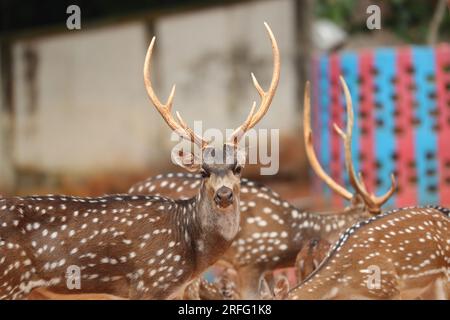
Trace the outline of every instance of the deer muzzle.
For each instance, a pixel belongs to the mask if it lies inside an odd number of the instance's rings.
[[[230,188],[223,186],[216,191],[215,197],[214,195],[214,200],[217,205],[222,208],[226,208],[231,205],[232,205],[233,201],[233,192]]]

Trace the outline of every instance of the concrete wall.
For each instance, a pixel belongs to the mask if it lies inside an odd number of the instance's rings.
[[[145,52],[145,33],[142,23],[137,23],[79,33],[72,32],[64,35],[17,42],[14,47],[15,66],[14,70],[16,123],[14,156],[18,166],[34,168],[52,172],[89,172],[100,170],[141,167],[150,161],[157,158],[157,154],[149,152],[156,141],[157,128],[149,124],[157,122],[157,117],[148,104],[142,82],[142,63]]]
[[[6,46],[0,46],[0,64],[0,86],[0,191],[11,189],[15,182],[15,175],[11,150],[13,143],[11,134],[13,123],[11,120],[12,115],[7,109],[7,95],[6,91],[7,89],[6,85],[7,79],[4,79],[4,76],[7,71],[5,67],[1,67],[7,62],[3,60],[9,55],[5,52]]]
[[[173,144],[170,140],[170,131],[148,101],[142,81],[142,68],[145,54],[150,38],[148,26],[144,21],[136,20],[135,22],[98,28],[83,27],[82,31],[69,31],[49,36],[18,40],[13,45],[14,108],[15,112],[12,157],[16,167],[52,173],[72,175],[97,173],[107,171],[136,171],[167,162]],[[187,121],[204,120],[204,127],[234,128],[244,120],[254,100],[260,100],[251,82],[250,71],[254,72],[263,87],[267,89],[272,73],[271,47],[262,21],[268,21],[276,35],[282,54],[282,77],[271,109],[258,127],[281,128],[281,135],[296,133],[299,118],[295,91],[296,81],[293,54],[294,25],[294,0],[274,0],[248,3],[162,17],[152,22],[157,39],[153,64],[153,80],[160,99],[165,100],[173,83],[177,83],[174,110],[179,110]]]
[[[263,22],[268,21],[277,39],[282,55],[282,75],[277,93],[270,111],[258,127],[290,128],[294,125],[295,71],[292,58],[294,33],[293,1],[264,1],[229,7],[225,10],[221,8],[190,14],[174,16],[159,20],[155,27],[159,38],[157,46],[160,50],[160,68],[163,91],[167,94],[173,81],[177,83],[176,104],[189,120],[203,119],[206,127],[233,127],[240,123],[247,116],[253,100],[259,101],[259,97],[252,84],[250,73],[254,72],[262,87],[267,88],[270,82],[273,68],[271,46]]]

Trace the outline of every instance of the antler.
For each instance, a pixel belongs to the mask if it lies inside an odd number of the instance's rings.
[[[144,82],[149,97],[151,101],[170,128],[179,134],[183,138],[194,143],[203,149],[209,143],[206,140],[194,133],[192,129],[188,127],[185,121],[181,118],[180,114],[176,112],[177,121],[173,116],[171,112],[176,85],[173,85],[169,96],[165,104],[162,103],[154,92],[150,76],[151,60],[152,53],[156,37],[153,37],[149,46],[146,56],[144,66]]]
[[[265,21],[264,23],[265,27],[268,33],[271,43],[272,47],[273,59],[273,70],[272,79],[268,90],[266,91],[263,90],[253,73],[251,73],[252,80],[255,87],[261,98],[260,106],[259,106],[258,110],[254,115],[254,110],[256,106],[256,102],[254,102],[251,110],[249,115],[244,123],[234,131],[229,141],[236,145],[245,133],[247,131],[255,126],[262,118],[265,115],[269,108],[276,91],[278,84],[280,76],[280,55],[278,46],[275,38],[272,31],[269,26]]]
[[[378,197],[373,194],[369,194],[365,185],[364,184],[361,173],[359,173],[359,177],[356,175],[352,160],[352,152],[351,147],[352,131],[354,119],[351,96],[347,85],[343,77],[341,75],[340,80],[344,91],[346,103],[348,121],[347,122],[346,134],[334,123],[334,128],[336,131],[342,138],[344,142],[345,157],[345,161],[351,184],[355,190],[362,198],[370,213],[377,214],[381,212],[381,207],[392,195],[395,191],[396,187],[396,181],[394,175],[391,173],[391,188],[383,195]]]
[[[306,83],[304,97],[304,113],[303,122],[304,134],[306,153],[311,166],[318,176],[333,190],[346,199],[350,201],[354,198],[352,193],[346,189],[334,180],[326,173],[320,164],[315,154],[312,134],[311,125],[311,116],[310,93],[310,84],[308,80]]]

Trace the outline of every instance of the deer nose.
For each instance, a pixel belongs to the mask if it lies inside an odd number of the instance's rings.
[[[232,204],[233,200],[233,193],[231,189],[227,187],[223,186],[218,189],[214,198],[215,201],[217,205],[223,208],[225,208]]]

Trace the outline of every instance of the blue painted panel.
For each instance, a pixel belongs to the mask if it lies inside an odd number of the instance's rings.
[[[324,55],[320,57],[319,66],[319,95],[318,99],[319,105],[319,113],[318,115],[321,141],[320,148],[319,160],[323,167],[326,173],[330,173],[331,149],[330,147],[331,143],[331,136],[329,130],[330,126],[329,126],[331,114],[330,85],[329,62],[329,57]],[[324,184],[325,195],[327,196],[331,195],[331,190]]]
[[[377,71],[374,82],[377,89],[375,92],[375,101],[380,107],[375,109],[375,119],[377,123],[375,131],[375,154],[380,167],[377,173],[377,176],[381,183],[377,189],[377,193],[385,193],[389,188],[391,183],[390,176],[395,170],[395,163],[391,155],[395,152],[395,137],[394,133],[395,119],[394,115],[395,105],[393,98],[395,91],[395,87],[392,81],[395,75],[396,69],[395,61],[396,57],[395,50],[387,48],[375,50],[374,65]],[[394,204],[395,193],[387,203],[388,206]]]

